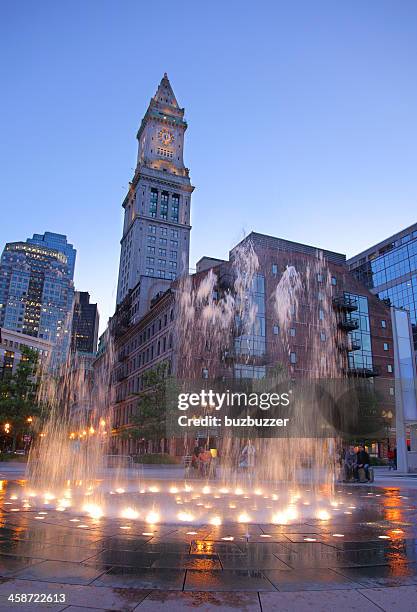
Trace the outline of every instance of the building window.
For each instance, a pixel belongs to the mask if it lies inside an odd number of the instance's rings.
[[[178,222],[179,218],[179,195],[177,194],[173,194],[171,201],[171,220],[175,222]]]
[[[296,329],[294,328],[290,328],[289,331],[291,337],[295,337],[296,333]]]
[[[159,240],[161,246],[167,246],[167,239],[165,238],[160,238],[160,242]]]
[[[319,309],[319,320],[324,320],[324,311],[321,309]]]
[[[153,188],[151,190],[150,202],[149,213],[151,217],[155,218],[157,213],[157,212],[158,190]]]
[[[149,235],[148,238],[148,243],[153,244],[155,244],[156,240],[156,237],[151,235]]]
[[[391,387],[389,389],[389,394],[392,396],[394,396],[394,389],[395,388]]]
[[[167,220],[168,216],[168,202],[169,194],[166,192],[162,192],[161,196],[160,209],[160,217],[165,220]]]
[[[272,274],[276,276],[278,273],[278,268],[277,264],[272,264]]]
[[[167,159],[172,159],[173,157],[173,152],[167,149],[165,149],[158,147],[157,150],[157,154],[162,157],[169,158]]]
[[[178,241],[176,240],[171,240],[170,242],[170,246],[174,248],[178,248]]]
[[[153,266],[155,262],[155,259],[152,257],[147,257],[146,261],[147,265]]]
[[[385,320],[381,320],[381,327],[385,329],[387,326],[386,327],[386,322]]]
[[[275,335],[279,335],[279,326],[277,325],[273,325],[273,334]]]
[[[388,343],[384,343],[383,345],[383,349],[384,351],[388,351],[389,349],[389,345]]]
[[[320,331],[320,340],[323,342],[327,341],[326,340],[326,334],[323,330],[321,333]]]
[[[159,248],[158,252],[160,257],[166,257],[166,249]]]
[[[161,278],[165,278],[165,271],[160,269],[158,271],[158,277]]]
[[[393,371],[392,365],[390,364],[388,364],[387,367],[387,371],[390,373],[394,372]]]
[[[178,238],[178,230],[176,229],[171,229],[171,238]]]
[[[291,364],[296,364],[297,360],[297,357],[295,352],[291,352],[290,355],[290,360]]]
[[[146,268],[145,273],[147,275],[153,275],[154,273],[154,269],[152,268]]]
[[[170,258],[174,260],[178,259],[177,258],[177,251],[170,251]]]
[[[209,373],[207,368],[203,368],[202,371],[202,378],[204,379],[208,379],[208,375]]]
[[[154,225],[149,225],[148,228],[148,232],[151,234],[156,234],[156,226]]]
[[[331,285],[336,286],[337,284],[337,278],[333,276],[331,278]]]
[[[167,236],[168,230],[167,228],[162,227],[161,229],[160,227],[160,232],[162,236]]]
[[[151,254],[155,254],[155,247],[152,246],[148,246],[147,248],[147,252]]]

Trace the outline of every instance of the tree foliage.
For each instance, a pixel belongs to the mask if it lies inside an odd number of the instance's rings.
[[[129,437],[158,441],[165,436],[166,428],[166,389],[168,369],[168,362],[163,362],[152,368],[143,374],[143,390],[137,394],[138,399],[136,410],[131,419],[132,426],[126,431],[125,435]]]
[[[0,381],[0,423],[3,429],[4,423],[9,423],[11,427],[10,433],[15,439],[17,435],[22,434],[28,427],[27,418],[39,416],[40,410],[37,400],[37,395],[38,381],[37,376],[38,354],[33,350],[27,347],[23,347],[21,359],[16,368],[15,372],[11,374],[6,373]]]

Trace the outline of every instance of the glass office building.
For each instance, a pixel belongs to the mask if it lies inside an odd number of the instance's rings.
[[[6,243],[0,262],[0,327],[30,336],[46,340],[52,343],[51,368],[55,367],[65,360],[69,350],[74,289],[67,257],[64,253],[53,249],[24,242]]]
[[[59,234],[51,232],[46,232],[43,234],[33,234],[33,238],[28,238],[26,242],[29,244],[33,244],[50,248],[65,254],[67,259],[68,272],[71,279],[74,280],[74,274],[76,255],[76,251],[72,244],[68,243],[66,235]]]
[[[352,258],[348,262],[349,268],[359,280],[367,286],[371,292],[391,305],[404,308],[409,311],[413,332],[414,348],[417,352],[417,223],[407,228]]]

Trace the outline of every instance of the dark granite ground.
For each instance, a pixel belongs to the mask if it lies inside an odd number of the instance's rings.
[[[151,536],[149,526],[137,521],[83,518],[79,523],[70,522],[71,514],[48,510],[43,519],[36,519],[32,509],[13,511],[13,504],[4,504],[7,498],[7,482],[3,480],[3,488],[0,500],[0,610],[127,610],[233,610],[309,610],[338,611],[417,610],[417,490],[409,490],[399,482],[397,487],[375,488],[357,485],[345,489],[356,509],[350,514],[341,513],[329,521],[311,520],[286,526],[250,525],[248,539],[246,526],[238,524],[215,527],[208,525],[196,527],[172,525],[153,526]],[[66,594],[66,601],[61,603],[11,603],[8,595],[22,593]]]

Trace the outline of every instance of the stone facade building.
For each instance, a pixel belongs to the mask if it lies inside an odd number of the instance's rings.
[[[179,106],[169,81],[165,73],[155,95],[151,100],[138,132],[138,153],[136,170],[123,204],[124,218],[117,296],[119,306],[133,289],[138,296],[132,312],[133,319],[137,320],[147,312],[155,295],[167,289],[172,281],[184,272],[188,274],[189,256],[191,195],[194,189],[190,182],[189,171],[183,163],[184,137],[187,126],[184,117],[184,109]]]

